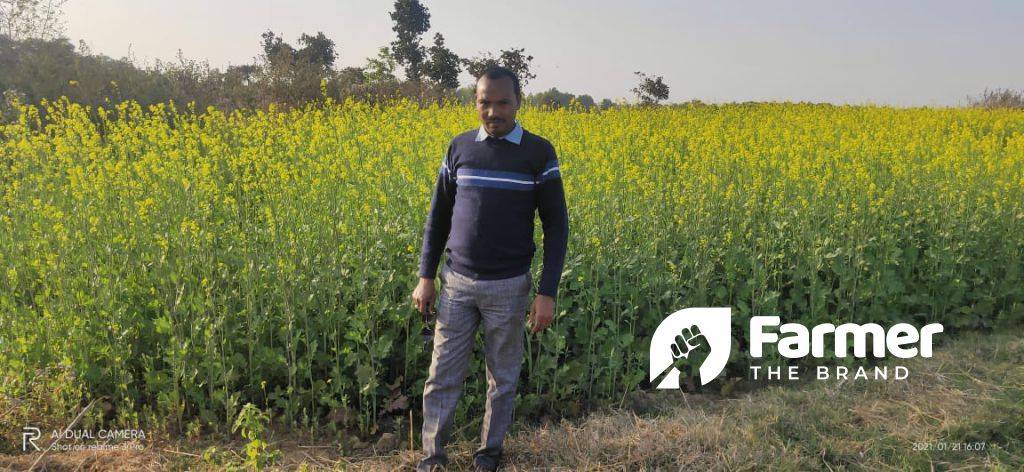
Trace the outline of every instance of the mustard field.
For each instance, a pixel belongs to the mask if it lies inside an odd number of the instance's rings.
[[[379,107],[351,101],[288,111],[197,112],[167,104],[144,108],[132,102],[94,110],[64,100],[22,109],[20,121],[0,127],[0,409],[10,445],[27,422],[62,428],[86,402],[99,400],[84,422],[171,428],[188,435],[227,430],[246,402],[267,410],[279,424],[370,434],[418,415],[430,351],[420,335],[424,322],[411,303],[423,230],[438,166],[453,135],[479,126],[474,109],[452,105],[423,108],[405,101]],[[1024,323],[1024,111],[839,106],[786,103],[595,109],[522,109],[518,117],[525,128],[550,140],[557,149],[570,217],[569,247],[553,327],[529,337],[516,414],[526,417],[619,402],[630,391],[645,387],[649,337],[665,315],[688,306],[732,306],[735,356],[714,389],[746,374],[744,321],[757,314],[807,323],[944,323],[946,337],[963,330],[992,330]],[[486,388],[482,355],[475,355],[457,421],[480,416]],[[534,280],[539,280],[542,231],[537,224]]]

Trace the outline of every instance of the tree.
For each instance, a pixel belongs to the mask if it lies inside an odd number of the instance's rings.
[[[571,106],[574,101],[586,109],[595,106],[595,102],[591,96],[585,94],[577,96],[571,93],[563,92],[554,87],[549,90],[535,94],[531,94],[526,97],[525,101],[535,106],[546,106],[555,108]]]
[[[271,31],[262,34],[263,64],[259,71],[258,80],[261,92],[266,93],[266,101],[288,104],[298,104],[308,100],[314,100],[321,96],[321,81],[330,77],[336,57],[334,42],[319,31],[315,37],[303,33],[298,41],[303,45],[298,50]]]
[[[524,88],[529,81],[537,76],[530,73],[530,63],[533,59],[533,56],[524,54],[525,48],[513,48],[509,50],[502,50],[499,59],[502,65],[516,73],[519,77]]]
[[[262,40],[262,48],[266,57],[269,59],[273,59],[283,57],[282,52],[289,56],[294,52],[294,48],[283,42],[283,38],[279,37],[273,31],[269,30],[261,34]]]
[[[461,59],[453,52],[444,45],[444,39],[441,33],[436,33],[434,37],[434,45],[428,50],[430,58],[424,66],[424,73],[429,79],[447,89],[454,89],[458,87],[458,76],[461,71]]]
[[[429,11],[417,0],[396,0],[394,4],[394,11],[390,13],[390,17],[394,22],[393,30],[397,35],[397,39],[391,43],[391,50],[396,62],[404,67],[407,79],[418,82],[422,78],[425,49],[420,43],[420,36],[430,28]]]
[[[477,78],[486,70],[491,67],[500,65],[498,60],[492,53],[488,52],[476,56],[472,58],[466,58],[462,60],[466,70],[472,77]]]
[[[227,68],[226,74],[232,75],[238,78],[240,84],[248,86],[255,82],[255,76],[258,72],[258,66],[251,64],[245,64],[243,65],[232,65]]]
[[[348,85],[360,85],[366,83],[367,79],[365,69],[357,67],[346,67],[336,72],[335,79],[339,82]]]
[[[299,50],[285,42],[272,31],[268,30],[262,34],[262,48],[268,60],[275,64],[288,64],[299,62],[320,66],[325,72],[333,68],[334,63],[337,58],[334,41],[327,38],[321,31],[315,37],[304,33],[300,36],[299,42],[302,46]]]
[[[368,58],[366,67],[364,69],[365,78],[367,82],[372,83],[394,82],[398,80],[394,73],[397,66],[396,61],[387,47],[380,47],[377,58]]]
[[[636,70],[635,74],[640,78],[640,83],[631,90],[644,105],[655,105],[659,102],[668,98],[669,94],[669,89],[668,85],[664,83],[662,76],[652,77]]]
[[[57,38],[63,34],[63,26],[60,21],[62,13],[61,9],[66,0],[0,0],[0,35],[4,35],[16,41],[32,38],[48,40]]]
[[[488,52],[469,59],[462,59],[467,71],[474,77],[478,77],[487,69],[492,66],[503,66],[513,71],[519,78],[522,86],[525,87],[529,80],[537,76],[530,73],[530,64],[534,56],[524,55],[525,48],[513,48],[508,50],[502,50],[499,57],[496,57],[492,54]]]
[[[332,69],[337,56],[334,41],[327,38],[322,32],[318,32],[316,36],[311,36],[303,33],[298,42],[304,46],[296,52],[297,58],[311,63],[320,65],[326,71]]]

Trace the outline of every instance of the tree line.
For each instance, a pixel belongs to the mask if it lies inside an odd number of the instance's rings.
[[[212,106],[225,110],[263,108],[273,104],[286,108],[331,98],[339,102],[349,97],[374,102],[406,97],[425,103],[452,101],[471,104],[475,93],[472,85],[460,87],[459,76],[463,71],[474,77],[492,65],[502,65],[516,72],[524,86],[537,76],[531,71],[533,57],[522,48],[510,47],[494,53],[488,51],[471,57],[459,55],[446,45],[443,33],[434,32],[431,45],[423,45],[423,37],[430,29],[430,11],[418,0],[396,0],[390,13],[395,39],[359,66],[338,67],[339,46],[322,32],[303,34],[292,44],[270,29],[260,36],[259,54],[253,63],[228,66],[223,70],[209,66],[208,62],[185,58],[180,49],[174,61],[155,60],[155,65],[139,67],[129,58],[115,59],[91,52],[82,40],[76,48],[64,35],[59,21],[61,1],[0,0],[0,90],[4,95],[5,115],[11,115],[13,102],[32,103],[64,96],[76,102],[97,107],[131,99],[145,105],[173,100],[176,104],[193,103],[197,111]],[[587,94],[576,95],[553,88],[525,96],[527,104],[557,107],[576,106],[605,108],[624,104],[605,99],[599,103]],[[668,87],[662,79],[637,72],[639,83],[632,91],[642,104],[656,104],[668,97]]]

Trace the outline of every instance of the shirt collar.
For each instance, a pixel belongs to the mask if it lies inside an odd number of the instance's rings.
[[[523,128],[517,119],[515,122],[515,127],[508,133],[504,136],[497,139],[504,139],[516,144],[520,144],[523,134]],[[483,125],[481,125],[476,136],[475,141],[479,142],[485,140],[489,135],[486,131]]]

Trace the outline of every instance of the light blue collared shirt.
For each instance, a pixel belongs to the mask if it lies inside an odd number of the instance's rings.
[[[504,139],[516,144],[520,144],[523,134],[523,129],[517,119],[515,122],[515,127],[510,132],[498,139]],[[489,135],[482,124],[481,125],[476,136],[475,141],[479,142],[485,140]]]

